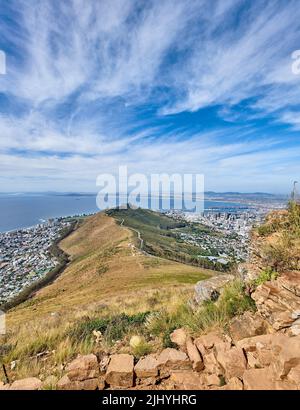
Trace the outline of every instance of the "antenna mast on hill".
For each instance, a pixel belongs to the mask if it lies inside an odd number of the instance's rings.
[[[292,201],[296,201],[297,197],[297,187],[298,181],[294,181],[293,186],[292,194],[291,197]]]

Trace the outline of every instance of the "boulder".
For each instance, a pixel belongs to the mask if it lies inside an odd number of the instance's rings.
[[[214,347],[214,345],[218,343],[222,343],[224,341],[223,338],[220,333],[216,332],[211,332],[205,335],[201,335],[200,337],[196,338],[194,342],[197,347],[199,346],[197,345],[203,345],[206,349],[210,349]]]
[[[243,381],[245,390],[274,390],[276,389],[276,385],[274,381],[272,379],[271,374],[268,368],[264,368],[262,369],[250,369],[245,371],[243,375]]]
[[[200,377],[201,383],[202,385],[210,387],[211,386],[220,386],[220,378],[215,374],[209,374],[201,373]]]
[[[178,369],[182,370],[191,369],[191,363],[185,353],[172,348],[165,348],[159,355],[157,359],[158,361],[158,368],[160,373],[160,377],[168,377],[170,374],[170,370],[178,370]]]
[[[197,304],[201,304],[208,300],[217,300],[221,292],[221,289],[230,281],[234,279],[234,276],[229,274],[225,274],[223,275],[218,275],[206,280],[199,281],[195,286],[195,293],[194,298]]]
[[[161,368],[162,366],[166,366],[170,368],[175,369],[186,366],[190,366],[190,363],[186,354],[185,353],[172,348],[165,348],[159,355],[157,359],[158,361],[158,367]]]
[[[262,367],[266,367],[275,361],[283,347],[287,343],[290,338],[283,334],[274,334],[262,335],[250,338],[247,338],[237,342],[237,346],[243,349],[247,357],[248,361],[249,367],[253,368]]]
[[[251,337],[264,334],[268,332],[268,324],[258,313],[254,314],[250,312],[245,312],[243,315],[233,318],[229,326],[229,332],[234,342],[236,342],[245,338]]]
[[[204,362],[205,372],[209,374],[215,374],[218,376],[224,375],[224,371],[216,359],[215,355],[212,351],[204,356],[203,357]]]
[[[234,347],[230,348],[227,343],[220,343],[215,345],[215,352],[216,358],[218,362],[224,370],[226,380],[229,380],[234,377],[241,377],[246,369],[247,364],[246,359],[244,353],[242,349],[238,347]]]
[[[271,367],[266,368],[258,369],[250,369],[245,371],[243,375],[243,381],[245,390],[296,390],[298,386],[288,381],[276,381],[274,377],[274,373]]]
[[[158,361],[154,355],[148,355],[145,357],[140,359],[136,365],[135,366],[134,370],[137,377],[141,379],[143,378],[147,378],[156,377],[158,374]]]
[[[296,271],[289,271],[291,272],[286,272],[281,275],[275,280],[267,282],[257,287],[256,291],[250,296],[255,300],[258,311],[261,316],[265,318],[276,331],[281,329],[290,328],[300,316],[300,272]]]
[[[180,328],[175,330],[170,334],[170,338],[172,342],[178,346],[181,350],[186,351],[186,345],[187,335],[186,331],[182,328]]]
[[[204,387],[201,383],[200,378],[198,374],[190,370],[186,370],[188,371],[176,371],[171,373],[170,377],[170,381],[172,385],[173,388],[177,390],[200,390],[204,389]]]
[[[228,382],[226,386],[226,390],[243,390],[244,388],[242,381],[238,378],[236,377],[232,377]]]
[[[14,381],[10,387],[10,390],[37,390],[41,389],[42,385],[42,383],[40,379],[34,377],[30,377],[28,378],[22,379]]]
[[[287,380],[295,384],[300,390],[300,365],[296,365],[298,366],[293,367],[289,372],[287,376]]]
[[[204,366],[204,364],[201,356],[197,348],[190,337],[188,337],[186,341],[186,347],[188,356],[191,362],[192,362],[193,368],[195,371],[199,371],[203,370]]]
[[[117,387],[121,387],[128,388],[133,386],[133,380],[134,360],[133,356],[128,354],[115,354],[111,356],[111,357],[106,373],[105,379],[106,383],[112,386]]]
[[[71,391],[78,390],[95,390],[101,386],[101,384],[97,378],[92,378],[84,380],[78,381],[80,380],[70,380],[70,379],[67,374],[58,381],[57,385],[57,389],[60,390],[73,390]]]
[[[93,354],[88,354],[90,355],[79,356],[74,360],[66,366],[66,370],[68,377],[71,381],[80,381],[93,378],[97,378],[99,375],[99,367],[97,357]]]
[[[296,336],[298,337],[293,337],[287,338],[286,342],[282,345],[277,358],[273,363],[273,367],[277,380],[280,380],[286,377],[292,369],[300,365],[300,336]]]

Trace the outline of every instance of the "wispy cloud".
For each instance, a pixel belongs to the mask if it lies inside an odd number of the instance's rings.
[[[7,76],[0,76],[0,134],[1,174],[4,190],[14,181],[35,176],[34,182],[26,182],[28,189],[43,187],[43,179],[71,190],[80,181],[91,189],[99,172],[115,170],[118,163],[128,163],[134,170],[142,172],[166,171],[181,172],[192,170],[205,173],[211,186],[218,185],[213,179],[223,175],[227,190],[232,185],[243,187],[245,175],[239,168],[249,160],[248,172],[256,175],[269,186],[270,173],[289,184],[288,163],[292,174],[299,170],[294,154],[300,149],[295,137],[300,128],[299,116],[300,78],[291,72],[291,52],[300,47],[300,14],[298,0],[264,0],[260,1],[234,0],[223,1],[153,0],[69,0],[63,1],[37,0],[34,7],[24,0],[14,0],[0,4],[0,37],[7,56]],[[284,143],[293,146],[282,153],[282,167],[277,162]]]

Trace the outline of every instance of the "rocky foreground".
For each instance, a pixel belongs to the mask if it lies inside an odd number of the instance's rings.
[[[177,329],[170,336],[172,341],[178,348],[168,348],[156,354],[147,355],[136,362],[131,354],[118,354],[98,356],[92,354],[78,357],[66,366],[64,376],[58,381],[53,375],[42,381],[35,377],[16,381],[11,384],[1,384],[0,389],[13,390],[34,390],[50,388],[64,390],[143,389],[155,390],[162,389],[221,390],[300,390],[300,272],[293,271],[284,273],[276,280],[267,282],[257,287],[251,297],[256,301],[257,313],[248,312],[232,320],[226,333],[214,331],[193,340],[184,329]]]

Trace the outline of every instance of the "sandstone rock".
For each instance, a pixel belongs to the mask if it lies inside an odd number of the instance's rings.
[[[273,366],[276,375],[276,379],[282,379],[294,368],[300,365],[300,336],[292,337],[288,338],[286,342],[282,345],[276,361],[274,361]]]
[[[215,344],[224,342],[222,336],[218,333],[214,332],[210,332],[210,333],[201,336],[196,339],[195,340],[194,342],[197,347],[198,347],[198,343],[199,345],[203,345],[206,349],[210,349],[214,347]]]
[[[264,368],[262,369],[250,369],[245,371],[243,375],[243,381],[245,390],[274,390],[276,389],[276,385],[274,381],[272,380],[269,369],[268,368]]]
[[[133,386],[133,379],[134,359],[132,355],[126,354],[116,354],[112,355],[108,366],[105,379],[108,384],[112,386],[128,388]]]
[[[205,387],[201,384],[200,378],[198,374],[192,371],[177,371],[171,373],[170,380],[173,385],[174,388],[180,390],[201,390]]]
[[[224,374],[224,370],[222,369],[220,365],[216,359],[215,355],[212,351],[211,353],[207,354],[204,356],[203,357],[204,362],[205,372],[209,374],[215,374],[218,376],[220,376]]]
[[[283,347],[288,342],[290,338],[285,335],[281,334],[269,334],[267,335],[262,335],[250,338],[247,338],[237,342],[237,346],[244,350],[248,359],[248,363],[250,367],[266,367],[275,361]]]
[[[232,377],[228,382],[226,386],[226,390],[243,390],[244,388],[242,381],[238,378],[236,377]]]
[[[286,272],[278,277],[277,280],[267,282],[257,287],[256,291],[250,296],[255,300],[258,311],[272,326],[276,330],[278,330],[291,327],[298,317],[296,312],[300,312],[300,272],[294,271],[292,272]]]
[[[187,337],[186,331],[182,328],[180,328],[175,330],[170,334],[170,338],[172,342],[178,346],[181,350],[185,351],[186,347],[186,343]]]
[[[71,381],[76,381],[74,380],[80,381],[85,380],[91,378],[97,378],[99,375],[99,367],[97,357],[93,354],[82,356],[78,356],[77,358],[67,365],[66,370],[68,377]]]
[[[190,337],[188,337],[186,341],[186,347],[188,356],[191,361],[193,365],[193,369],[196,371],[200,371],[203,370],[204,366],[204,364],[201,356],[197,348]]]
[[[233,377],[241,377],[246,369],[246,359],[242,349],[238,347],[229,348],[227,343],[220,343],[215,346],[216,359],[221,366],[225,372],[225,376],[227,380],[231,379]]]
[[[208,374],[202,373],[200,376],[201,384],[207,386],[220,386],[220,381],[219,377],[215,374]]]
[[[73,380],[73,381],[69,379],[68,375],[64,375],[58,382],[57,385],[57,389],[60,390],[95,390],[101,386],[101,384],[97,378],[92,378],[85,380],[80,381],[78,380]]]
[[[205,348],[203,344],[199,342],[199,339],[197,342],[197,338],[195,341],[194,339],[194,343],[199,352],[203,359],[205,355],[208,354],[208,350]]]
[[[253,337],[243,339],[237,342],[236,345],[237,346],[241,348],[246,352],[251,352],[256,351],[259,347],[259,349],[266,348],[270,348],[274,347],[278,350],[279,349],[280,350],[282,345],[289,339],[286,335],[279,333],[275,333],[277,334],[271,334],[261,335]]]
[[[256,354],[252,352],[246,352],[247,363],[250,368],[262,368],[263,366],[258,359],[257,354]]]
[[[14,381],[10,387],[10,390],[39,390],[42,386],[42,382],[38,378],[32,377],[27,378]]]
[[[243,315],[235,317],[231,322],[229,326],[229,332],[234,342],[236,342],[242,339],[258,335],[264,334],[268,332],[268,324],[260,315],[249,312],[245,312]]]
[[[137,377],[141,379],[143,378],[156,377],[158,374],[158,360],[152,355],[147,355],[146,357],[139,360],[134,369]]]
[[[300,365],[297,365],[297,366],[291,369],[287,376],[288,381],[291,381],[289,382],[294,383],[300,390]]]
[[[94,378],[90,379],[84,380],[80,382],[81,386],[81,390],[95,390],[100,389],[98,388],[103,386],[101,385],[105,382],[102,380],[98,381],[100,380],[97,378]],[[103,388],[101,388],[103,391],[104,385]]]
[[[168,348],[163,350],[157,358],[158,362],[158,368],[160,373],[160,377],[168,377],[170,373],[170,370],[178,370],[176,369],[185,370],[191,368],[191,363],[188,359],[187,355],[183,352],[172,348]]]
[[[269,367],[270,368],[254,369],[250,369],[245,371],[243,377],[244,386],[245,390],[294,390],[298,389],[296,385],[287,381],[276,381],[273,370]]]
[[[175,368],[179,368],[180,366],[184,366],[189,364],[188,358],[186,354],[185,353],[172,348],[167,348],[162,351],[158,357],[158,365],[159,367],[163,366],[167,366],[174,369]]]
[[[222,275],[218,275],[213,277],[209,279],[198,282],[195,286],[195,296],[194,296],[196,303],[200,304],[208,300],[217,300],[220,294],[221,290],[225,284],[234,279],[234,276],[229,274]]]
[[[142,379],[138,378],[136,380],[136,385],[151,386],[155,385],[157,381],[156,377],[149,377],[145,378],[140,378]]]

